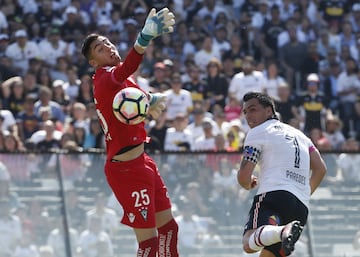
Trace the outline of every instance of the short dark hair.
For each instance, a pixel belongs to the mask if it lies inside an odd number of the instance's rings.
[[[260,104],[264,107],[271,107],[273,115],[272,118],[274,118],[278,119],[276,112],[274,100],[269,96],[266,94],[259,92],[249,92],[245,94],[243,98],[243,102],[246,102],[254,98],[258,100]]]
[[[91,56],[90,55],[90,47],[91,43],[97,39],[100,35],[95,33],[91,33],[93,34],[89,34],[84,40],[82,44],[81,51],[81,52],[86,59],[89,60]]]

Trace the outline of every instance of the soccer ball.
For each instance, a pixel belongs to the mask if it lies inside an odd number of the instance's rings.
[[[144,121],[147,115],[150,104],[147,96],[144,92],[137,88],[133,87],[128,87],[119,91],[115,96],[113,100],[113,112],[117,119],[123,123],[130,125],[135,125],[140,123]]]

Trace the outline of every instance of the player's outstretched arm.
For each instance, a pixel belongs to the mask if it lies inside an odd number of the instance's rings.
[[[169,11],[166,7],[157,12],[153,7],[149,13],[141,32],[140,32],[134,45],[135,50],[140,54],[144,53],[145,49],[149,44],[151,40],[157,37],[167,33],[171,33],[174,31],[175,17],[173,13]]]

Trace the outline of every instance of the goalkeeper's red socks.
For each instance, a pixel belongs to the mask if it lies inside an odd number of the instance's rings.
[[[173,218],[171,221],[159,228],[158,229],[158,256],[161,257],[177,257],[179,256],[177,247],[178,239],[178,226],[175,220]]]
[[[158,240],[157,237],[154,237],[147,240],[140,242],[139,245],[137,253],[137,257],[156,257],[157,255]]]

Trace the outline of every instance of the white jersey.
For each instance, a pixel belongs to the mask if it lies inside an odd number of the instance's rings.
[[[299,130],[292,127],[277,120],[273,119],[266,122],[249,130],[244,143],[244,150],[243,159],[259,164],[259,168],[258,184],[259,182],[258,194],[278,190],[285,190],[292,193],[302,202],[307,206],[309,205],[310,193],[310,153],[314,148],[312,141]]]

